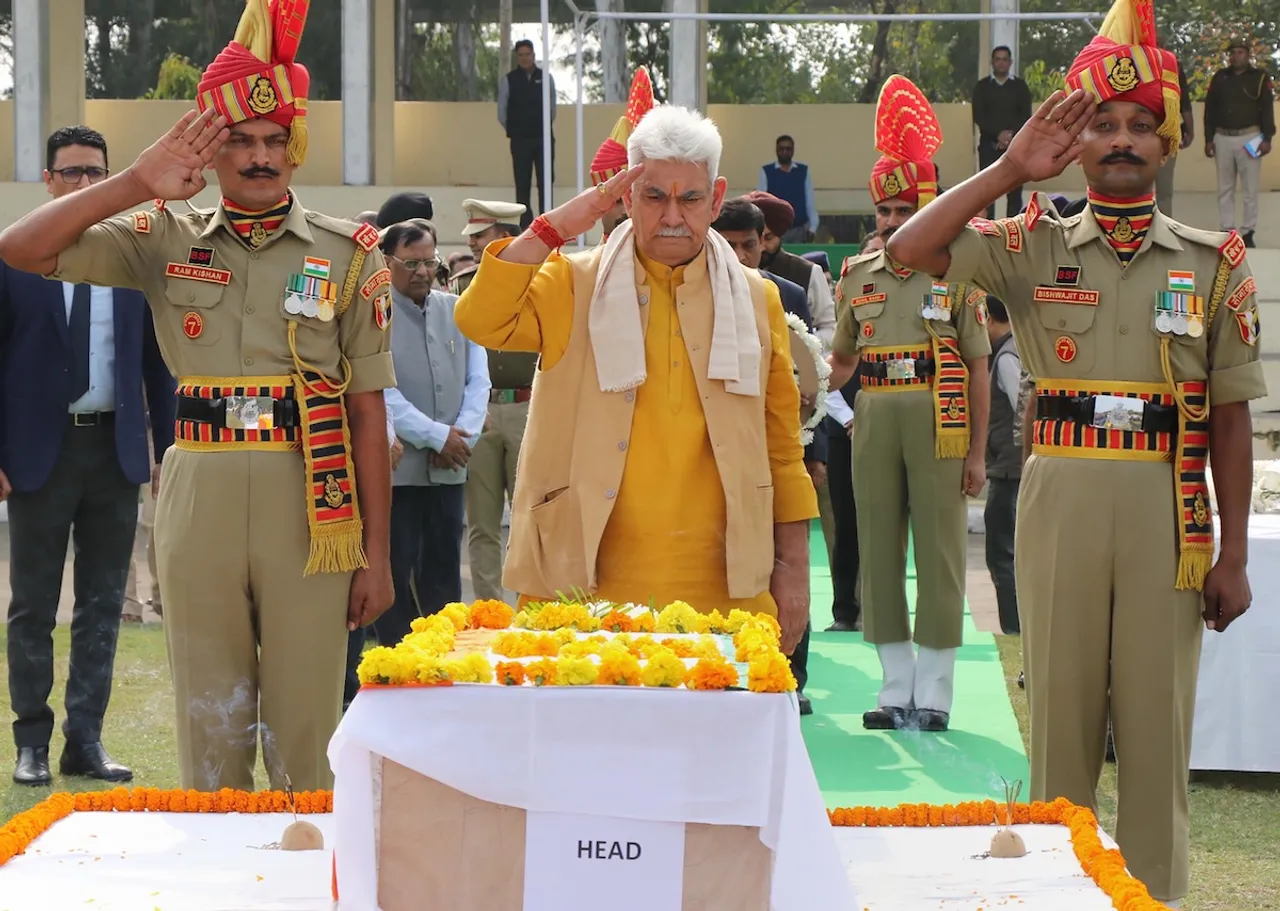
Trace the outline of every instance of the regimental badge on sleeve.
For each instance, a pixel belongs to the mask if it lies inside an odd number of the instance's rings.
[[[1224,302],[1228,309],[1234,312],[1238,312],[1246,300],[1252,295],[1256,294],[1256,284],[1255,280],[1251,275],[1244,279],[1228,297]]]
[[[997,237],[1001,237],[1002,233],[998,225],[994,222],[984,217],[976,217],[970,220],[969,225],[980,233],[986,236]]]
[[[389,290],[378,295],[373,301],[374,319],[375,323],[379,329],[385,332],[389,327],[391,323],[392,313],[392,302]]]
[[[1251,347],[1256,345],[1260,336],[1260,323],[1256,306],[1233,314],[1238,324],[1241,338],[1244,343]]]
[[[390,282],[390,273],[389,269],[384,267],[372,274],[360,288],[360,293],[363,298],[367,300],[371,300],[377,292],[385,288]]]
[[[999,222],[1006,235],[1006,241],[1005,245],[1008,252],[1021,254],[1024,248],[1022,227],[1016,218],[1006,218]]]

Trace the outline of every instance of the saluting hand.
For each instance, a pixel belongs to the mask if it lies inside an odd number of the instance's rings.
[[[225,118],[211,108],[202,112],[190,111],[179,120],[170,131],[141,153],[129,169],[131,176],[143,186],[151,197],[168,200],[188,200],[206,187],[203,173],[229,135]]]
[[[1069,95],[1059,90],[1043,102],[1034,114],[1013,137],[1003,157],[1006,162],[1017,167],[1024,177],[1024,183],[1043,181],[1060,175],[1080,153],[1079,135],[1092,119],[1096,109],[1096,103],[1092,95],[1082,90],[1076,90]]]
[[[584,191],[565,203],[546,214],[546,218],[563,238],[568,239],[584,234],[615,208],[617,202],[623,198],[634,183],[645,171],[642,163],[619,173],[604,183]]]

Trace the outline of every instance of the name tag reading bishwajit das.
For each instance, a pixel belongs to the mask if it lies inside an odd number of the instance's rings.
[[[1100,292],[1096,290],[1043,286],[1036,286],[1033,292],[1033,300],[1042,303],[1059,303],[1079,305],[1098,306],[1100,299]]]
[[[166,276],[170,278],[176,278],[207,282],[226,286],[230,282],[232,275],[231,271],[186,263],[169,262],[166,267]]]

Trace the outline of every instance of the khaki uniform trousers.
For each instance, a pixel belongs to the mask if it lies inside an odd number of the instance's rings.
[[[1096,789],[1103,764],[1109,711],[1114,734],[1118,775],[1118,820],[1116,837],[1130,869],[1158,900],[1177,900],[1188,892],[1189,819],[1187,786],[1195,695],[1202,632],[1200,592],[1174,590],[1178,550],[1171,464],[1032,456],[1023,475],[1016,533],[1016,570],[1031,731],[1031,799],[1049,801],[1061,796],[1097,812]]]
[[[879,645],[910,641],[913,637],[905,591],[908,519],[915,543],[917,590],[914,641],[921,647],[938,650],[958,648],[962,643],[967,524],[967,502],[962,491],[963,459],[935,459],[934,398],[929,388],[908,391],[865,389],[856,398],[853,444],[853,480],[857,503],[864,640]]]
[[[482,433],[473,450],[469,461],[465,495],[468,521],[468,550],[474,592],[477,599],[504,600],[504,589],[502,581],[503,557],[501,524],[505,503],[513,498],[518,458],[528,416],[529,402],[489,404],[490,427]]]
[[[1238,227],[1242,232],[1255,231],[1258,220],[1261,159],[1254,158],[1245,151],[1245,144],[1259,134],[1231,136],[1218,133],[1213,138],[1217,179],[1220,226],[1224,231]],[[1243,217],[1238,224],[1236,218],[1236,190],[1238,177],[1243,197]]]
[[[165,455],[156,522],[157,560],[165,613],[165,627],[177,709],[177,736],[182,787],[210,791],[225,788],[252,790],[258,738],[272,789],[284,788],[286,773],[296,791],[333,787],[326,751],[341,714],[351,573],[302,575],[309,551],[303,456],[296,452],[248,451],[192,452],[174,448]]]

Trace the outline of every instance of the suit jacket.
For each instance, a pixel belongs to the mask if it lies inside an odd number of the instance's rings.
[[[48,479],[58,458],[67,426],[70,342],[63,283],[8,267],[0,261],[0,469],[6,473],[15,492],[37,491]],[[160,354],[146,297],[133,290],[114,289],[115,401],[116,450],[121,469],[129,481],[140,485],[150,480],[152,458],[147,449],[147,413],[150,408],[154,454],[157,465],[173,441],[176,384]]]
[[[760,274],[777,286],[784,310],[797,316],[812,330],[813,321],[807,300],[807,290],[799,285],[768,271],[760,270]],[[805,449],[804,457],[806,462],[827,462],[828,445],[824,422],[820,422],[813,430],[813,440]]]

